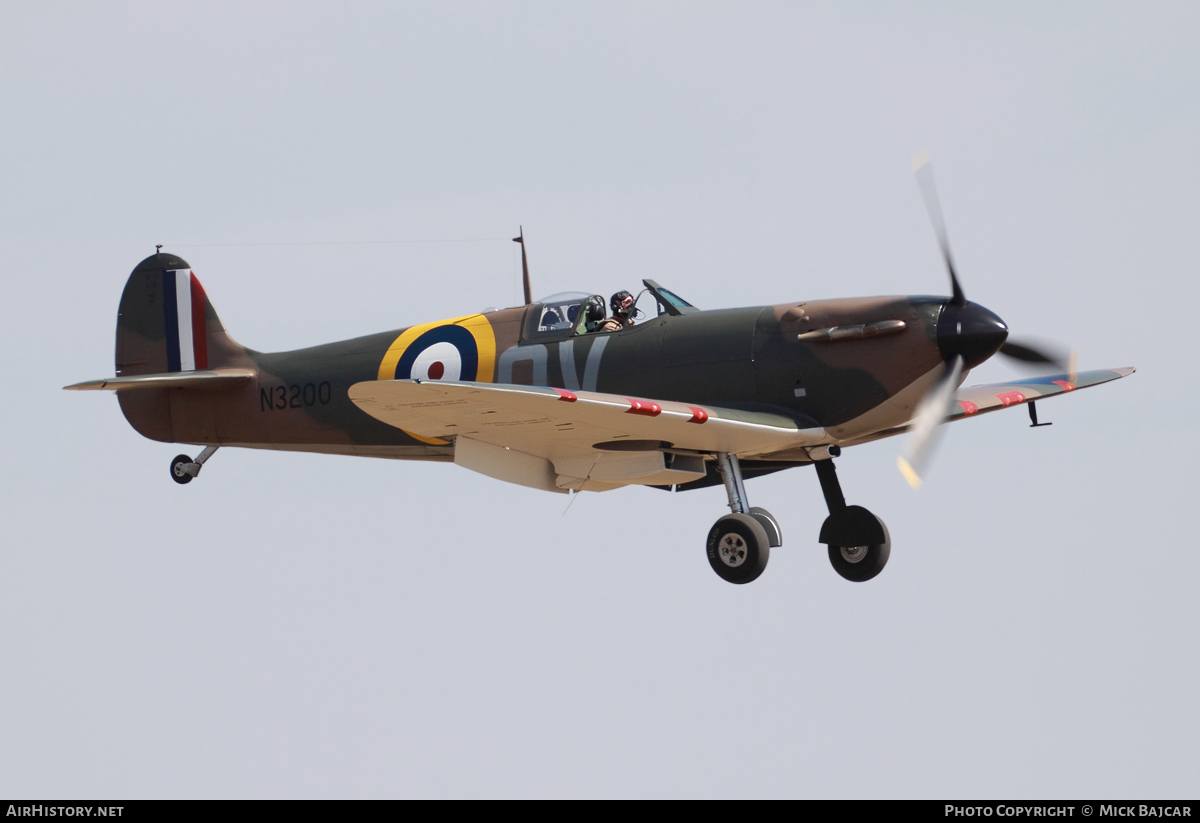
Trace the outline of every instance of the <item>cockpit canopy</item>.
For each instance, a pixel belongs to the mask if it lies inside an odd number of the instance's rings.
[[[542,305],[537,331],[542,332],[569,329],[574,329],[584,310],[584,304],[591,295],[580,292],[562,292],[537,301]]]
[[[524,341],[551,341],[594,332],[603,321],[604,315],[598,318],[587,318],[587,305],[590,298],[596,297],[607,314],[608,301],[600,295],[593,295],[582,292],[561,292],[542,299],[531,304],[526,314],[522,337]],[[638,300],[648,292],[655,298],[657,305],[657,315],[681,315],[699,311],[694,306],[651,280],[642,280],[646,288],[638,294]]]

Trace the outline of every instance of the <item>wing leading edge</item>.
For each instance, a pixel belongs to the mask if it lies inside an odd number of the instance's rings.
[[[1069,374],[1055,374],[1030,378],[1009,382],[972,386],[958,389],[954,396],[954,406],[951,412],[944,418],[944,422],[952,422],[1105,383],[1130,375],[1137,370],[1133,367],[1128,367]],[[902,434],[910,430],[911,423],[885,429],[840,443],[844,447],[858,445]]]
[[[946,421],[953,421],[1082,389],[1119,379],[1135,372],[1134,366],[1116,369],[1081,372],[1073,375],[1061,374],[1030,378],[1010,382],[973,386],[959,389],[955,395],[956,408],[947,416]]]

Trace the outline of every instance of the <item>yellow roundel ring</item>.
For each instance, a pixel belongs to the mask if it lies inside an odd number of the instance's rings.
[[[483,315],[475,314],[411,327],[403,331],[389,347],[380,365],[377,380],[407,379],[463,381],[468,382],[493,382],[496,354],[495,338],[491,325]],[[410,437],[434,445],[447,445],[447,440],[424,437],[405,431]]]

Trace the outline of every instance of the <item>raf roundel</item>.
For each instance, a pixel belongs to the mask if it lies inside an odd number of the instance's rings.
[[[448,381],[476,381],[478,376],[479,354],[477,342],[470,332],[456,325],[438,327],[425,332],[407,346],[396,366],[395,379],[441,380]]]
[[[379,368],[378,380],[408,380],[456,382],[492,382],[495,361],[495,340],[490,324],[479,314],[413,327],[405,330],[390,346]]]
[[[496,347],[494,333],[488,320],[483,315],[471,315],[412,327],[403,331],[388,349],[379,367],[377,380],[397,380],[489,382],[493,379]],[[405,432],[416,440],[436,445],[445,445],[447,441]]]

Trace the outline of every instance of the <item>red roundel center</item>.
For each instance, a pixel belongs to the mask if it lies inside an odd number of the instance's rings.
[[[444,375],[445,371],[445,365],[440,361],[435,361],[428,367],[428,374],[430,379],[437,380],[441,379]]]

